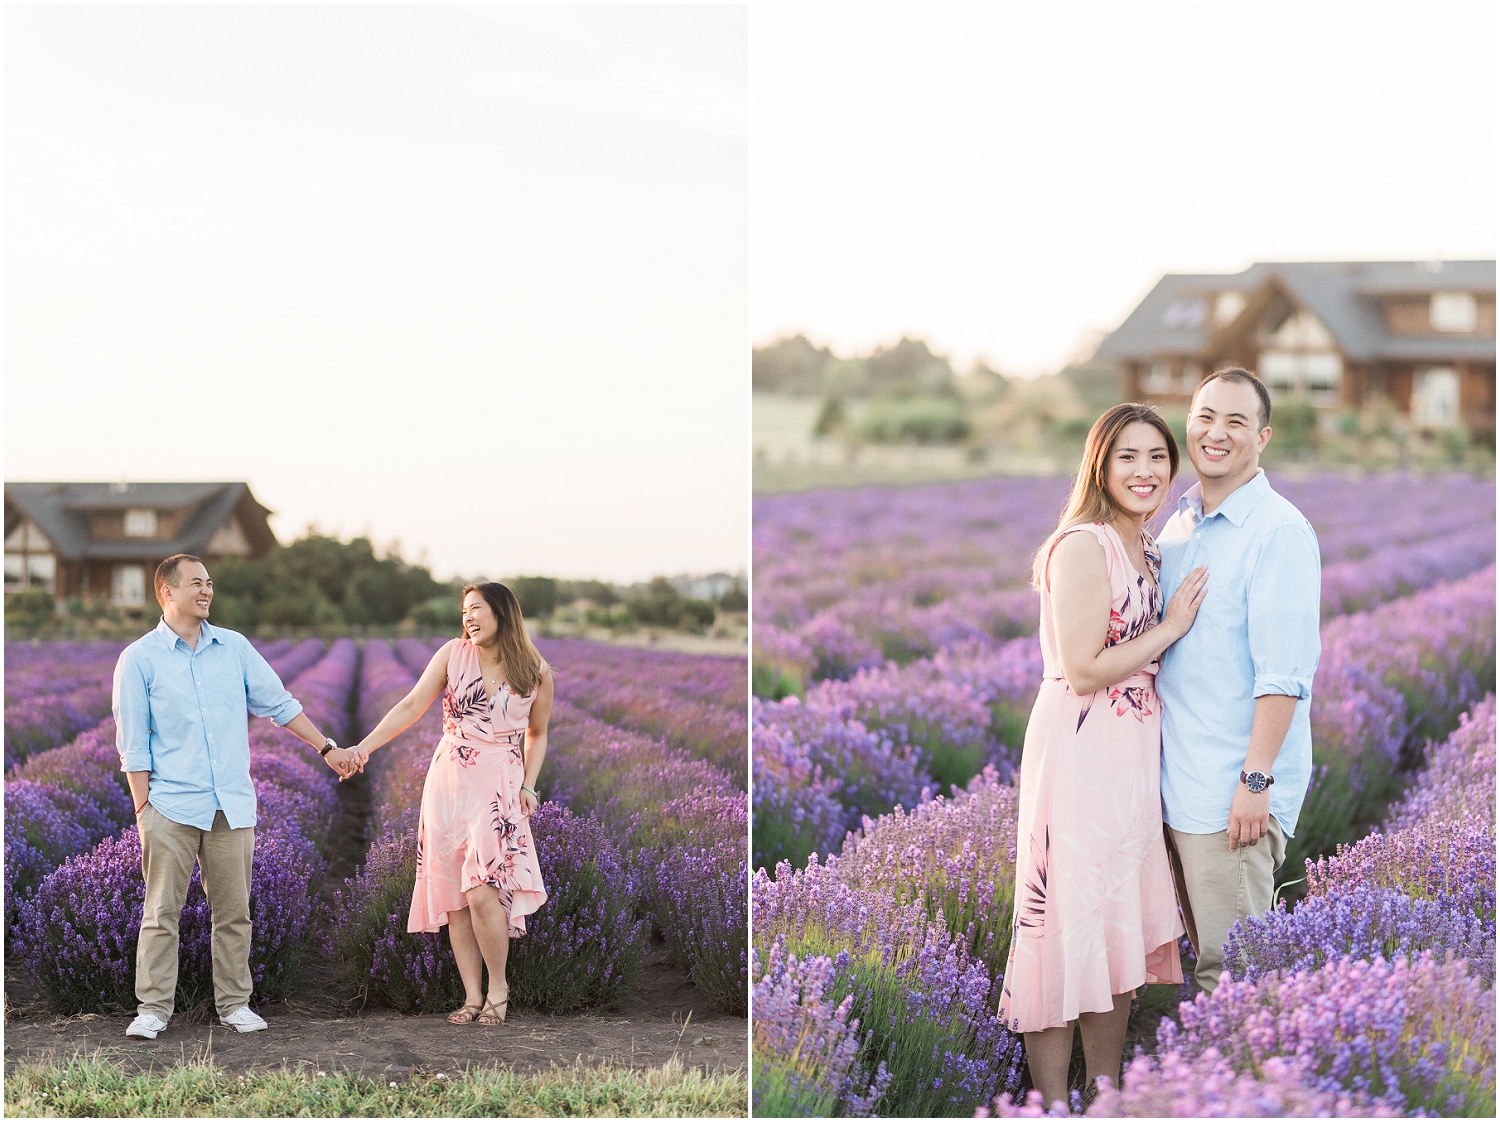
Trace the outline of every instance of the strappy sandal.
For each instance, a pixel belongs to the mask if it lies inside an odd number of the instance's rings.
[[[448,1014],[447,1019],[449,1023],[457,1025],[464,1025],[472,1023],[485,1009],[485,1005],[472,1005],[467,1003],[459,1009]]]
[[[508,1003],[508,992],[507,998],[497,1003],[488,1001],[481,1010],[477,1018],[478,1023],[491,1026],[504,1025]]]

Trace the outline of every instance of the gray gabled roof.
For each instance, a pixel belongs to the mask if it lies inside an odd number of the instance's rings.
[[[1213,292],[1236,291],[1248,296],[1274,281],[1324,324],[1346,357],[1357,360],[1390,359],[1494,359],[1495,336],[1447,335],[1398,336],[1387,333],[1378,297],[1406,294],[1425,295],[1437,291],[1495,292],[1495,263],[1491,261],[1454,262],[1328,262],[1258,263],[1238,274],[1217,276],[1170,274],[1163,277],[1120,327],[1099,345],[1099,356],[1138,360],[1169,355],[1196,356],[1208,346],[1212,330],[1208,297]]]
[[[135,560],[146,556],[163,557],[179,552],[200,553],[249,490],[245,483],[135,483],[129,484],[85,483],[7,482],[5,496],[28,515],[52,543],[59,556],[66,560]],[[88,511],[128,508],[174,509],[189,512],[175,539],[140,539],[94,540],[89,536]]]

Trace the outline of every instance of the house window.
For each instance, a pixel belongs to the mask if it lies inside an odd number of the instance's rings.
[[[1477,325],[1477,304],[1474,294],[1465,292],[1434,292],[1431,297],[1429,309],[1429,322],[1433,331],[1448,332],[1473,332]]]
[[[1215,297],[1213,319],[1216,326],[1224,326],[1236,319],[1246,304],[1246,298],[1239,292],[1222,292]]]
[[[1195,393],[1202,377],[1202,368],[1198,362],[1189,361],[1184,363],[1179,378],[1180,387],[1183,393]]]
[[[27,564],[29,583],[33,586],[39,586],[46,587],[49,591],[53,588],[56,572],[55,558],[50,554],[30,554],[27,559]]]
[[[124,519],[124,533],[126,537],[153,538],[157,536],[157,515],[154,509],[131,509],[126,511]]]
[[[1148,393],[1167,393],[1172,391],[1172,363],[1167,360],[1153,360],[1150,365],[1142,384],[1143,390]]]
[[[1451,368],[1439,367],[1422,370],[1417,373],[1412,400],[1412,419],[1418,425],[1430,427],[1449,427],[1457,425],[1459,418],[1459,379],[1456,371]]]
[[[1266,350],[1261,353],[1258,373],[1273,394],[1293,396],[1309,395],[1315,404],[1335,404],[1342,375],[1342,359],[1336,352],[1313,351],[1305,352]]]
[[[4,582],[7,587],[14,587],[18,588],[22,586],[25,570],[25,557],[18,553],[6,553],[4,559]]]
[[[1204,300],[1178,300],[1172,302],[1163,313],[1162,322],[1164,327],[1170,330],[1195,330],[1203,324],[1207,311]]]
[[[113,571],[112,600],[115,605],[126,607],[142,607],[145,601],[145,568],[141,565],[116,565]]]

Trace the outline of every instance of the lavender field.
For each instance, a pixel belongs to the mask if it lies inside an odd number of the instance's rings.
[[[1027,586],[1032,552],[1055,523],[1066,481],[994,479],[958,484],[773,496],[756,499],[752,721],[754,1100],[757,1115],[1036,1115],[1024,1092],[1024,1050],[994,1018],[1012,920],[1016,765],[1040,674],[1036,598]],[[1272,478],[1317,529],[1323,556],[1323,651],[1312,698],[1315,774],[1284,869],[1281,910],[1231,932],[1236,978],[1211,996],[1149,986],[1131,1024],[1146,1051],[1128,1066],[1122,1089],[1096,1099],[1088,1113],[1101,1116],[1494,1114],[1495,485],[1468,477]]]
[[[743,1014],[747,1000],[746,677],[742,660],[659,653],[573,641],[541,644],[557,673],[557,699],[533,832],[550,898],[512,950],[509,971],[514,1006],[556,1013],[618,1005],[632,988],[648,939],[664,938],[674,960],[718,1010]],[[6,644],[5,919],[10,970],[24,970],[55,1009],[64,1013],[113,1012],[134,1007],[134,959],[142,906],[140,850],[109,717],[111,676],[122,644]],[[251,719],[251,770],[260,806],[251,895],[254,929],[251,963],[257,1003],[286,996],[310,958],[324,954],[369,1003],[414,1012],[445,1010],[461,1003],[462,991],[445,935],[408,935],[404,923],[415,873],[414,827],[426,769],[441,732],[437,705],[411,729],[371,758],[369,846],[355,875],[320,902],[342,809],[337,778],[301,741],[266,721]],[[442,640],[311,640],[256,644],[317,725],[349,744],[405,694]],[[208,908],[195,876],[181,928],[183,962],[176,1004],[186,1010],[211,994]]]

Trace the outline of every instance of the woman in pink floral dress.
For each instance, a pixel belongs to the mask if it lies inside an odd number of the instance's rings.
[[[1160,703],[1153,684],[1160,653],[1193,625],[1208,574],[1201,568],[1188,577],[1160,620],[1159,557],[1146,525],[1166,501],[1178,464],[1178,450],[1168,427],[1149,405],[1115,406],[1096,422],[1060,524],[1038,553],[1034,576],[1041,598],[1040,635],[1045,673],[1026,733],[1019,785],[1015,922],[999,1013],[1005,1024],[1024,1035],[1032,1081],[1048,1105],[1066,1100],[1074,1021],[1081,1027],[1089,1085],[1101,1075],[1117,1083],[1131,1000],[1138,985],[1182,981],[1176,943],[1182,928],[1162,828],[1160,793]]]
[[[466,587],[463,598],[464,637],[447,642],[434,656],[415,687],[356,748],[363,760],[413,723],[441,693],[444,729],[426,776],[417,835],[417,873],[407,931],[436,932],[446,923],[466,995],[464,1005],[448,1016],[453,1023],[503,1024],[509,997],[505,973],[510,938],[525,934],[525,918],[547,900],[528,820],[537,805],[535,785],[545,757],[553,688],[553,676],[527,635],[517,599],[505,585],[491,582]],[[483,968],[488,968],[488,988],[481,987]]]

